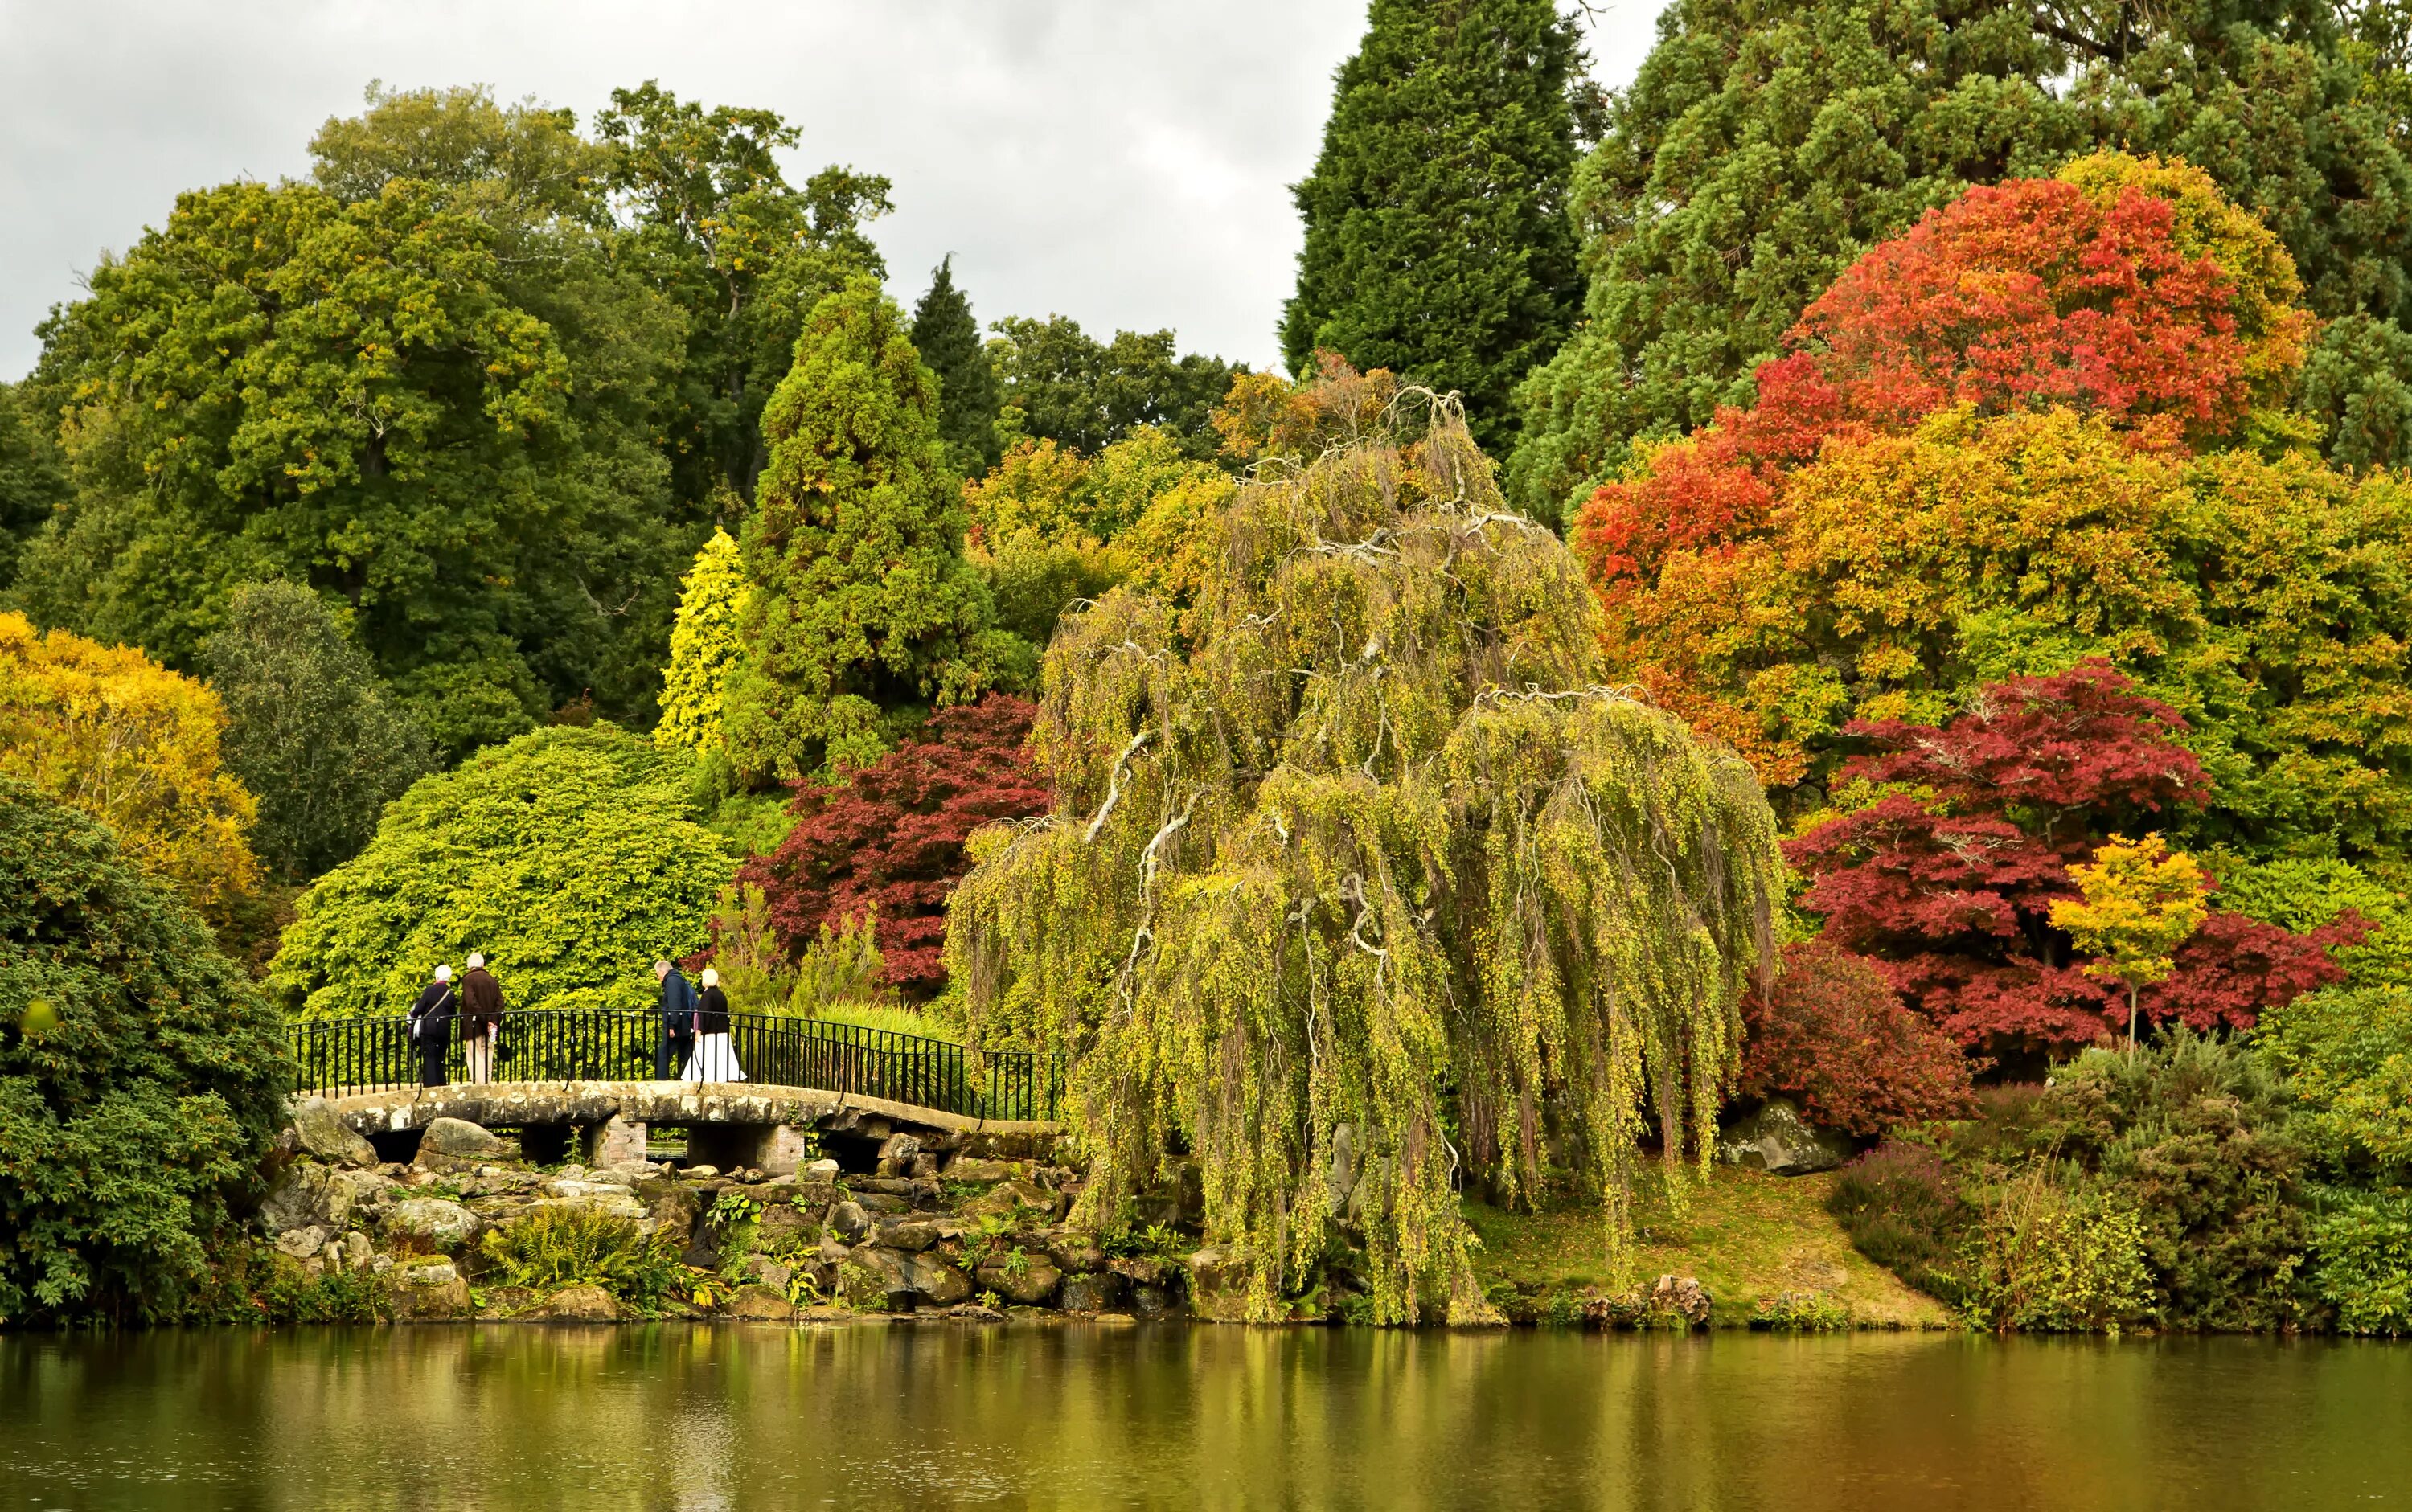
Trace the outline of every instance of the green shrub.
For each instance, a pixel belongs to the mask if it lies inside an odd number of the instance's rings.
[[[204,1238],[228,1224],[228,1199],[253,1180],[277,1120],[279,1096],[290,1079],[271,1012],[180,895],[128,865],[106,827],[24,784],[0,777],[0,1320],[174,1317],[208,1273]]]
[[[2399,1180],[2412,1173],[2412,988],[2334,988],[2310,994],[2262,1017],[2257,1042],[2289,1079],[2289,1089],[2302,1109],[2305,1137],[2322,1159],[2338,1167]]]
[[[2052,1084],[2036,1103],[2027,1141],[2037,1159],[2071,1161],[2137,1221],[2153,1285],[2153,1309],[2163,1326],[2182,1329],[2268,1329],[2307,1322],[2309,1301],[2300,1278],[2311,1240],[2303,1183],[2311,1162],[2298,1138],[2283,1081],[2266,1057],[2242,1047],[2180,1030],[2130,1055],[2094,1050],[2055,1069]]]
[[[1773,1331],[1797,1332],[1839,1331],[1849,1328],[1849,1312],[1844,1305],[1821,1294],[1785,1292],[1771,1299],[1762,1299],[1755,1306],[1750,1321],[1751,1329]]]
[[[2152,1277],[2144,1263],[2144,1229],[2135,1213],[2102,1195],[2066,1192],[2039,1167],[2004,1188],[1987,1207],[1963,1265],[1969,1283],[1963,1307],[1972,1326],[2002,1331],[2118,1331],[2151,1316]]]
[[[2398,1336],[2412,1332],[2412,1192],[2341,1192],[2313,1224],[2314,1285],[2322,1299],[2335,1308],[2337,1329],[2347,1333]]]
[[[665,1299],[684,1293],[689,1282],[688,1270],[665,1235],[645,1235],[633,1221],[593,1207],[579,1205],[539,1210],[510,1224],[490,1230],[479,1242],[489,1279],[542,1292],[581,1284],[597,1285],[642,1314],[655,1313]]]
[[[401,1013],[436,965],[481,949],[499,978],[510,1008],[649,1008],[659,999],[650,962],[691,954],[706,945],[713,904],[736,865],[723,841],[693,821],[684,759],[609,725],[550,727],[480,753],[457,771],[425,778],[388,807],[368,847],[311,888],[270,970],[270,990],[289,1012],[312,1019]]]

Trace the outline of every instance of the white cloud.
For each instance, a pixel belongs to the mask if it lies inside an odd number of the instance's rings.
[[[1330,100],[1330,74],[1360,36],[1364,9],[1358,0],[1232,0],[1203,7],[1141,0],[245,0],[229,6],[137,0],[0,0],[0,374],[22,374],[39,350],[31,329],[52,303],[76,297],[78,273],[164,219],[178,191],[244,176],[271,180],[307,169],[306,139],[328,115],[353,113],[372,78],[401,87],[477,82],[591,114],[613,87],[654,78],[684,97],[776,109],[804,131],[796,170],[841,161],[893,179],[897,212],[875,228],[900,297],[911,300],[946,252],[982,317],[1066,313],[1091,330],[1177,328],[1184,346],[1265,365],[1277,356],[1273,329],[1292,279],[1299,230],[1286,186],[1310,168]],[[1594,7],[1594,45],[1603,81],[1624,82],[1646,48],[1656,0]]]

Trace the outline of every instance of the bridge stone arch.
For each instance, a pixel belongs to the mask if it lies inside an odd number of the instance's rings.
[[[794,1173],[813,1150],[816,1137],[837,1136],[828,1144],[851,1151],[865,1170],[893,1134],[912,1134],[923,1149],[974,1150],[982,1154],[1012,1158],[1042,1157],[1053,1149],[1062,1126],[1052,1122],[989,1120],[904,1103],[825,1090],[756,1083],[574,1080],[455,1084],[331,1094],[325,1099],[338,1119],[390,1157],[407,1158],[419,1132],[439,1118],[522,1131],[522,1143],[536,1158],[560,1158],[574,1147],[589,1164],[608,1166],[642,1158],[654,1128],[684,1128],[689,1160],[727,1168],[755,1167],[773,1175]]]

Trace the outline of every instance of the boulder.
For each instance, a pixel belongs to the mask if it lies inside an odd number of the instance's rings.
[[[1155,1286],[1163,1284],[1167,1268],[1161,1260],[1143,1256],[1112,1256],[1108,1263],[1110,1271],[1125,1278],[1136,1285]]]
[[[1068,1275],[1095,1273],[1106,1270],[1108,1258],[1092,1239],[1084,1235],[1065,1235],[1049,1243],[1048,1254],[1052,1262]]]
[[[902,1214],[910,1211],[910,1204],[905,1197],[872,1191],[857,1192],[851,1200],[867,1212],[880,1214]]]
[[[300,1148],[317,1159],[331,1164],[373,1168],[377,1163],[377,1155],[371,1142],[346,1125],[323,1097],[314,1096],[305,1099],[293,1109],[292,1126]]]
[[[1247,1270],[1234,1256],[1219,1249],[1206,1248],[1192,1254],[1187,1260],[1189,1299],[1193,1313],[1204,1320],[1217,1322],[1243,1322],[1247,1313]]]
[[[977,1279],[982,1288],[995,1291],[1011,1302],[1022,1305],[1040,1305],[1054,1295],[1063,1278],[1062,1272],[1045,1260],[1032,1260],[1025,1253],[1022,1265],[1016,1267],[1010,1260],[992,1261],[978,1268]]]
[[[1717,1158],[1726,1163],[1777,1175],[1802,1175],[1835,1168],[1849,1160],[1856,1151],[1847,1137],[1818,1129],[1807,1122],[1789,1100],[1771,1097],[1758,1110],[1731,1122],[1720,1131],[1716,1147]]]
[[[828,1230],[849,1243],[858,1242],[872,1229],[872,1219],[862,1205],[853,1199],[835,1203],[825,1221]]]
[[[880,1225],[877,1241],[884,1247],[911,1252],[927,1251],[941,1239],[941,1226],[935,1222],[924,1219],[893,1219]]]
[[[276,1237],[274,1246],[278,1252],[297,1260],[307,1260],[318,1255],[327,1245],[329,1234],[327,1228],[315,1225],[286,1229]]]
[[[416,1239],[442,1250],[463,1245],[476,1239],[483,1226],[481,1220],[466,1207],[458,1202],[441,1198],[418,1197],[396,1203],[385,1212],[381,1227],[390,1237]]]
[[[419,1146],[417,1164],[433,1167],[434,1156],[457,1162],[490,1162],[511,1157],[509,1145],[478,1124],[458,1119],[439,1116],[425,1127]]]
[[[816,1179],[833,1182],[841,1173],[840,1164],[835,1159],[822,1158],[805,1165],[800,1174],[808,1179]]]
[[[737,1287],[724,1309],[725,1315],[731,1319],[790,1322],[795,1318],[795,1309],[788,1301],[783,1290],[775,1290],[767,1284],[750,1284]]]
[[[1031,1216],[1051,1221],[1057,1215],[1058,1196],[1024,1180],[1007,1180],[993,1185],[985,1193],[962,1205],[958,1212],[966,1219],[993,1215],[1013,1218]]]
[[[1097,1313],[1118,1308],[1124,1302],[1129,1284],[1125,1277],[1109,1272],[1066,1275],[1061,1283],[1058,1306],[1067,1313]]]
[[[540,1312],[543,1299],[529,1287],[501,1286],[487,1290],[483,1295],[483,1305],[478,1310],[481,1318],[493,1319],[510,1319]]]
[[[807,1209],[787,1201],[764,1203],[758,1214],[757,1242],[765,1248],[778,1249],[816,1240],[820,1231],[819,1208]]]
[[[944,1308],[970,1298],[973,1289],[971,1283],[961,1270],[935,1253],[922,1252],[906,1254],[904,1268],[911,1290],[934,1304]]]
[[[1696,1278],[1661,1274],[1648,1293],[1648,1306],[1652,1312],[1680,1319],[1692,1328],[1704,1328],[1708,1325],[1713,1306],[1712,1296]]]
[[[308,1161],[297,1161],[280,1172],[257,1212],[262,1226],[272,1235],[308,1226],[337,1227],[348,1217],[348,1211],[341,1214],[332,1212],[330,1200],[331,1172],[323,1166]],[[348,1210],[348,1195],[343,1204]]]
[[[1031,1177],[1031,1167],[1026,1162],[1006,1161],[972,1155],[960,1155],[945,1167],[941,1174],[949,1182],[970,1184],[989,1184]]]
[[[716,1179],[722,1174],[717,1167],[707,1165],[692,1165],[686,1167],[684,1173],[687,1179],[695,1181],[704,1181]]]
[[[460,1317],[470,1312],[471,1300],[467,1285],[453,1265],[440,1260],[394,1268],[389,1274],[389,1295],[398,1318],[432,1321]]]
[[[846,1306],[858,1311],[880,1311],[888,1306],[891,1289],[886,1277],[849,1258],[838,1267],[837,1294]]]
[[[794,1275],[794,1270],[763,1254],[755,1254],[746,1257],[741,1269],[752,1283],[768,1287],[785,1297]]]
[[[853,1250],[849,1257],[851,1263],[879,1279],[886,1293],[899,1293],[917,1291],[907,1270],[908,1254],[904,1252],[887,1249],[872,1243],[864,1243]]]
[[[554,1293],[547,1299],[544,1310],[545,1315],[555,1319],[583,1322],[610,1322],[620,1318],[621,1310],[615,1299],[601,1287],[590,1284],[569,1286]]]

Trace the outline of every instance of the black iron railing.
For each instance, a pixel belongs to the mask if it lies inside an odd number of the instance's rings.
[[[823,1020],[731,1014],[731,1048],[747,1081],[839,1092],[970,1116],[1002,1120],[1053,1120],[1059,1116],[1065,1079],[1063,1056],[1024,1051],[981,1051],[958,1043]],[[502,1081],[641,1080],[656,1077],[663,1014],[599,1009],[538,1009],[506,1011],[493,1054],[493,1079]],[[403,1017],[296,1022],[287,1028],[301,1092],[325,1094],[381,1091],[423,1084],[422,1059]],[[455,1033],[445,1034],[444,1080],[468,1080],[466,1051]]]

